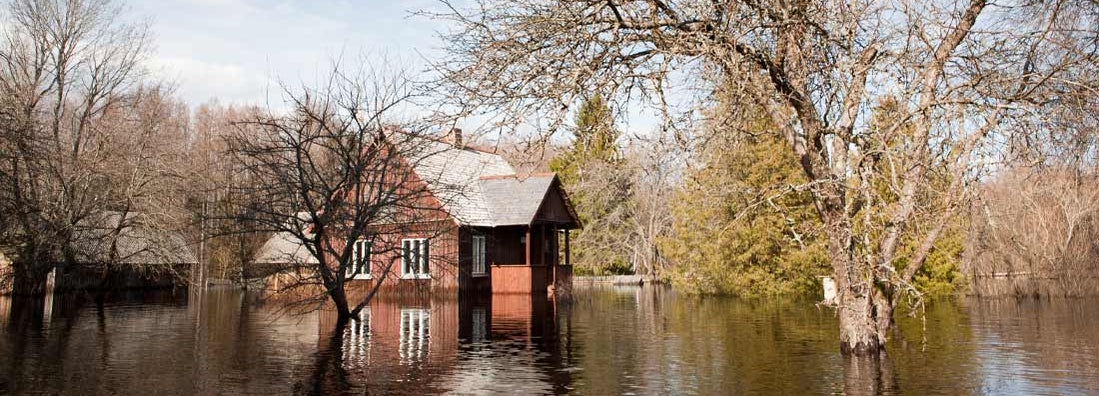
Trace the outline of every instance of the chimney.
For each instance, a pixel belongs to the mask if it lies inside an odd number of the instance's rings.
[[[452,128],[449,133],[445,136],[444,141],[453,145],[460,148],[464,147],[464,143],[462,134],[462,130],[459,128]]]

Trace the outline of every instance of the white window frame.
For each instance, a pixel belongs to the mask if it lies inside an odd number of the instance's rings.
[[[430,258],[429,239],[425,238],[410,238],[401,240],[401,279],[430,279]]]
[[[471,249],[472,251],[472,275],[478,277],[488,276],[488,272],[486,250],[487,245],[485,236],[477,235],[472,237]]]
[[[372,267],[371,263],[372,255],[372,245],[370,240],[366,239],[360,239],[353,242],[352,255],[350,264],[347,269],[346,275],[346,279],[372,279]],[[365,255],[361,254],[365,251]]]

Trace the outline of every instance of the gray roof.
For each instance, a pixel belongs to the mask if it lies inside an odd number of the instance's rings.
[[[255,263],[262,264],[313,264],[317,263],[316,258],[302,244],[299,239],[295,237],[289,232],[278,232],[266,241],[255,256]]]
[[[465,147],[456,147],[448,143],[423,139],[419,139],[423,149],[417,150],[417,157],[410,159],[417,175],[427,183],[433,195],[442,202],[444,210],[456,219],[460,224],[476,226],[496,226],[495,210],[488,200],[480,182],[482,177],[492,176],[513,175],[515,172],[511,165],[499,155]]]
[[[532,222],[543,202],[555,178],[553,174],[539,174],[525,177],[509,176],[485,177],[480,180],[480,186],[486,201],[492,210],[494,226],[520,225],[526,225]]]
[[[132,212],[124,214],[114,211],[103,211],[86,218],[77,223],[73,235],[77,261],[87,263],[107,263],[140,265],[159,264],[194,264],[198,261],[183,237],[179,232],[154,228],[145,214]]]

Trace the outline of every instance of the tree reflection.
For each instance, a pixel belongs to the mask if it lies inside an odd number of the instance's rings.
[[[355,321],[344,318],[337,318],[333,330],[326,336],[327,342],[322,342],[316,353],[307,389],[295,386],[295,394],[305,393],[317,395],[346,393],[352,389],[344,363],[345,333],[350,330]]]
[[[893,364],[887,352],[883,351],[877,354],[866,356],[843,356],[844,368],[844,393],[848,395],[870,395],[893,394],[897,391]]]

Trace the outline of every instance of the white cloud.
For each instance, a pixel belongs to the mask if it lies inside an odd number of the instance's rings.
[[[155,75],[176,83],[179,94],[193,106],[215,97],[223,102],[264,104],[268,96],[280,97],[275,79],[292,84],[313,79],[336,57],[342,54],[352,56],[362,53],[384,53],[401,58],[413,57],[417,50],[427,50],[433,40],[429,21],[407,18],[407,11],[400,2],[326,0],[310,1],[293,0],[277,1],[245,0],[142,0],[133,2],[134,12],[151,18],[156,51],[148,65]]]

